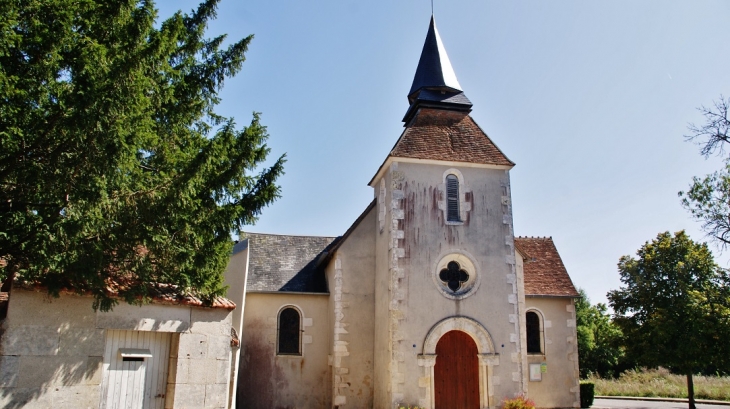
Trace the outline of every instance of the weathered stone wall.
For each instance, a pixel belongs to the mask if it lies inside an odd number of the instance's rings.
[[[226,298],[234,302],[237,307],[232,313],[232,331],[235,331],[233,343],[239,345],[234,345],[231,362],[231,384],[229,402],[229,407],[233,408],[237,407],[236,403],[240,355],[240,339],[243,329],[243,316],[244,312],[249,254],[248,241],[242,241],[235,244],[233,251],[225,272],[225,282],[228,287]]]
[[[237,407],[246,409],[295,408],[329,408],[331,400],[330,377],[328,362],[331,335],[328,317],[328,294],[257,293],[249,292],[246,296],[246,301],[239,368]],[[277,322],[279,311],[286,306],[293,306],[301,312],[302,330],[302,355],[277,355]]]
[[[390,352],[391,348],[390,331],[390,290],[391,274],[390,267],[393,262],[391,250],[393,246],[391,238],[391,230],[398,229],[400,224],[399,219],[393,219],[391,172],[387,171],[374,186],[374,193],[378,202],[378,218],[375,245],[375,280],[374,285],[375,295],[374,362],[374,408],[391,408],[391,377]]]
[[[179,333],[178,344],[171,347],[170,370],[168,377],[168,388],[165,408],[207,408],[224,409],[228,407],[230,374],[233,351],[231,347],[231,311],[217,309],[189,308],[190,329]]]
[[[387,377],[385,397],[376,388],[376,407],[391,407],[398,403],[431,407],[432,383],[424,360],[419,361],[425,338],[433,326],[448,317],[468,317],[479,323],[490,334],[499,359],[484,357],[492,365],[481,376],[488,377],[490,390],[483,391],[491,406],[496,406],[503,397],[511,397],[524,390],[520,332],[520,281],[517,275],[512,224],[509,175],[507,169],[432,163],[424,164],[405,161],[391,164],[383,176],[387,193],[385,201],[384,230],[377,238],[375,374]],[[438,263],[448,255],[458,256],[466,263],[472,264],[475,281],[469,281],[472,291],[465,297],[451,297],[438,278]],[[445,220],[445,200],[444,175],[451,171],[460,177],[460,204],[461,222],[452,223]],[[377,195],[380,181],[374,183]],[[383,346],[382,335],[387,340]]]
[[[165,408],[225,408],[228,396],[228,372],[230,365],[230,311],[221,309],[207,309],[187,306],[147,305],[140,307],[121,303],[110,313],[93,312],[91,298],[64,294],[56,299],[39,292],[14,289],[11,295],[8,316],[2,323],[2,337],[0,341],[0,406],[6,408],[98,408],[101,397],[101,385],[103,377],[103,358],[107,329],[168,332],[177,333],[172,340],[168,386],[165,403]]]
[[[528,381],[528,395],[540,408],[553,408],[580,407],[578,358],[575,309],[573,299],[557,297],[551,298],[526,297],[525,307],[527,311],[535,311],[541,319],[544,354],[527,354],[526,364],[546,364],[546,372],[542,374],[541,381]]]
[[[332,367],[333,405],[342,408],[373,408],[373,343],[375,319],[374,308],[375,233],[377,209],[372,209],[360,222],[337,251],[327,270],[327,277],[331,294],[329,304],[331,321],[332,347],[330,352]]]

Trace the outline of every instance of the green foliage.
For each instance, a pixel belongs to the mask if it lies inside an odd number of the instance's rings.
[[[176,13],[155,28],[156,12],[152,0],[30,0],[0,2],[0,151],[0,256],[6,263],[0,275],[46,286],[54,296],[62,289],[94,295],[94,308],[110,309],[117,301],[109,296],[111,287],[128,302],[145,302],[155,282],[197,295],[208,302],[224,291],[222,275],[232,247],[230,234],[255,221],[261,210],[280,195],[276,180],[283,172],[283,157],[262,169],[269,150],[265,144],[268,134],[256,113],[248,126],[237,128],[233,119],[219,116],[214,112],[224,80],[240,71],[252,35],[223,48],[224,37],[204,38],[207,22],[215,16],[217,0],[206,0],[191,14]]]
[[[703,177],[694,177],[693,182],[688,191],[679,193],[682,205],[688,210],[694,218],[700,220],[704,231],[724,248],[730,243],[730,162],[723,169]]]
[[[722,363],[720,369],[728,371],[727,360],[724,354],[730,329],[730,278],[727,271],[718,267],[705,243],[699,244],[692,241],[683,230],[672,235],[668,232],[659,234],[656,239],[643,245],[637,253],[638,259],[627,256],[621,258],[618,266],[624,286],[608,293],[609,302],[616,315],[615,321],[627,337],[626,347],[632,361],[647,367],[665,366],[684,374],[688,371],[695,372],[706,368],[708,362]]]
[[[575,303],[576,313],[580,374],[583,379],[592,374],[597,374],[610,377],[616,376],[618,367],[624,355],[621,345],[622,337],[621,330],[611,320],[605,304],[591,305],[590,301],[583,289],[578,289],[581,296]]]
[[[580,400],[581,408],[588,408],[592,406],[594,399],[595,394],[594,389],[595,391],[595,386],[593,382],[585,381],[580,381]]]
[[[627,340],[625,347],[629,360],[639,365],[650,367],[664,366],[688,376],[689,394],[692,401],[691,375],[706,369],[709,363],[724,373],[728,373],[728,341],[730,334],[730,278],[727,272],[716,265],[707,245],[693,242],[682,230],[672,235],[668,232],[659,234],[655,240],[648,242],[637,251],[638,259],[627,256],[621,258],[618,265],[623,287],[608,293],[609,302],[615,313],[615,322],[622,330]]]
[[[528,399],[521,395],[517,396],[517,397],[510,399],[505,398],[503,401],[502,409],[534,409],[536,404],[530,399]]]

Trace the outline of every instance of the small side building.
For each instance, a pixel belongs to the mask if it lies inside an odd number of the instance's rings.
[[[92,297],[67,294],[52,299],[43,289],[16,287],[9,298],[7,316],[0,325],[0,408],[79,409],[144,408],[156,409],[179,408],[228,408],[230,397],[231,364],[238,348],[232,340],[231,321],[234,302],[218,297],[211,308],[202,307],[202,302],[194,297],[164,297],[142,307],[121,303],[110,312],[95,312],[92,308]]]
[[[517,269],[523,271],[525,292],[524,308],[525,314],[525,323],[522,355],[526,357],[523,364],[524,383],[528,385],[529,396],[534,398],[539,407],[574,407],[580,399],[578,382],[579,375],[575,309],[574,300],[578,295],[555,246],[552,238],[536,237],[515,237],[515,246],[517,261]]]

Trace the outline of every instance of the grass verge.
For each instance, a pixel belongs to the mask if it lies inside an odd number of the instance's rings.
[[[621,374],[618,379],[603,379],[599,377],[591,377],[587,380],[595,382],[595,395],[604,396],[666,397],[673,398],[687,398],[686,376],[672,374],[666,369],[660,368],[650,370],[644,369],[627,371]],[[730,401],[730,377],[705,376],[697,375],[693,377],[696,399],[705,399]]]

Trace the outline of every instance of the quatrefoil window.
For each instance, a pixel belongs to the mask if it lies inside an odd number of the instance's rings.
[[[474,257],[462,249],[454,249],[443,253],[431,271],[431,277],[440,294],[449,299],[456,300],[462,299],[474,294],[479,285],[480,279],[480,273],[475,266]]]
[[[440,280],[447,284],[448,287],[451,291],[456,292],[461,288],[462,284],[467,282],[469,279],[469,275],[456,261],[451,261],[447,264],[447,268],[441,270],[439,274]]]

